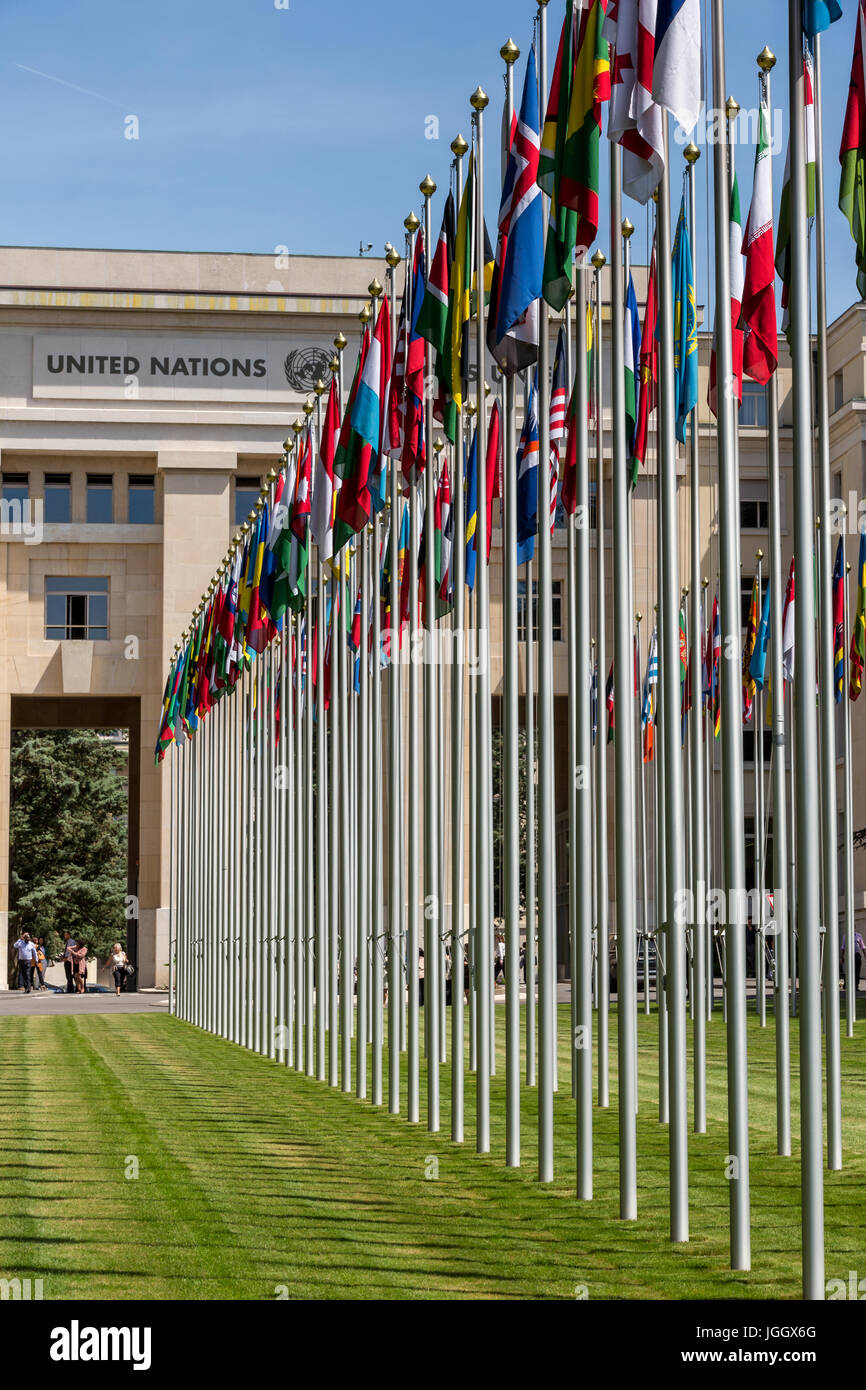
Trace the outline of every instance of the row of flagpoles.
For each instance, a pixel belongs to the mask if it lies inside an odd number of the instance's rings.
[[[714,955],[722,960],[729,1127],[731,1267],[750,1268],[743,714],[752,721],[756,753],[757,1010],[766,1022],[765,956],[773,965],[778,1154],[791,1155],[790,1008],[799,1014],[804,1297],[823,1297],[823,1016],[829,1168],[842,1165],[835,705],[846,694],[847,563],[842,542],[832,563],[830,502],[818,32],[839,16],[837,4],[789,3],[790,143],[775,252],[769,130],[771,53],[760,54],[761,112],[751,211],[743,234],[728,122],[720,115],[713,143],[715,314],[709,400],[717,421],[719,574],[714,599],[702,570],[694,174],[697,147],[686,149],[687,187],[674,238],[671,227],[669,117],[688,132],[698,119],[703,47],[698,0],[568,0],[551,79],[547,72],[547,4],[539,5],[519,109],[513,91],[517,46],[505,44],[504,178],[494,255],[484,224],[486,94],[472,94],[472,142],[453,141],[453,179],[434,246],[431,177],[422,181],[423,219],[407,216],[403,305],[397,314],[397,250],[387,249],[387,287],[372,281],[352,383],[343,382],[344,334],[337,335],[329,385],[322,380],[175,652],[166,684],[156,757],[179,745],[171,770],[172,996],[178,1016],[419,1121],[423,1057],[428,1129],[440,1129],[441,1067],[450,1064],[451,1138],[464,1140],[466,1064],[474,1075],[476,1149],[491,1149],[491,1078],[497,1064],[494,994],[494,748],[489,561],[494,496],[502,516],[501,903],[504,924],[506,1164],[521,1163],[521,1092],[538,1086],[538,1178],[553,1180],[559,973],[569,977],[578,1198],[593,1197],[593,1105],[608,1105],[608,937],[616,940],[620,1216],[637,1218],[638,951],[648,1011],[651,947],[657,966],[660,1116],[670,1131],[670,1238],[689,1240],[687,1030],[693,1026],[693,1130],[706,1132],[706,1029],[714,1010]],[[744,372],[768,390],[769,584],[759,564],[742,648],[737,406]],[[657,608],[640,685],[642,614],[634,622],[633,487],[653,444],[656,462]],[[793,370],[794,558],[784,587],[781,550],[775,270],[780,273]],[[866,230],[859,219],[866,123],[862,61],[866,0],[860,0],[840,199],[866,271]],[[600,164],[610,153],[611,575],[605,565],[602,265],[598,251]],[[557,494],[567,516],[567,750],[557,744],[554,714],[553,533]],[[657,210],[642,332],[630,266],[631,223],[622,216],[623,193]],[[845,700],[847,1031],[855,1020],[850,702]],[[556,766],[567,762],[568,948],[557,945]],[[866,547],[861,536],[849,695],[859,694],[866,648]],[[712,99],[725,112],[724,3],[712,0]],[[808,222],[815,216],[818,373],[813,419]],[[678,446],[687,456],[690,567],[680,556]],[[520,568],[526,574],[523,606],[527,777],[520,775]],[[765,921],[765,833],[773,805],[773,922]],[[770,797],[763,770],[764,687],[772,691]],[[719,741],[722,823],[713,825],[712,760]],[[706,912],[707,886],[722,890],[726,916],[716,926]],[[613,788],[600,706],[604,674],[608,736],[613,742]],[[609,890],[608,806],[613,802],[613,894]],[[786,741],[792,761],[791,826],[787,826]],[[523,1024],[519,976],[524,921],[526,986]],[[552,362],[551,312],[564,316]],[[649,917],[648,864],[653,864],[655,924]],[[610,670],[605,624],[613,592]],[[589,422],[595,414],[594,493]],[[596,614],[591,608],[594,531]]]

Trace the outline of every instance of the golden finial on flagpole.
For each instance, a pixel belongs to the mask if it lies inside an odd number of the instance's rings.
[[[313,412],[315,408],[314,402],[309,396],[304,404],[303,409],[306,416],[309,417]]]
[[[731,94],[727,99],[725,108],[728,121],[731,122],[735,121],[740,110],[740,105]]]
[[[500,55],[504,62],[509,66],[515,63],[520,55],[520,49],[510,37],[500,49]]]
[[[321,397],[326,389],[324,381],[320,378],[318,378],[315,383],[313,388],[316,396]]]
[[[296,437],[298,436],[303,429],[303,421],[299,418],[293,422],[292,427]]]
[[[391,246],[386,253],[385,259],[390,269],[393,271],[400,262],[401,258],[399,254],[393,246]]]
[[[348,341],[341,330],[333,340],[333,342],[339,354],[345,349]]]
[[[481,113],[489,103],[489,99],[487,95],[479,85],[470,98],[470,103],[475,111]]]
[[[358,315],[360,321],[364,326],[369,322],[372,316],[369,305],[365,303]]]
[[[621,226],[621,232],[622,236],[626,241],[630,239],[633,234],[635,229],[628,217],[623,219]]]
[[[411,212],[404,220],[404,226],[410,235],[415,233],[418,229],[420,225],[420,221],[414,213],[415,212]]]
[[[469,146],[462,134],[459,132],[452,142],[450,147],[453,154],[458,158],[462,158],[466,153],[469,148]]]
[[[368,292],[374,300],[379,298],[383,292],[383,287],[377,278],[374,278],[368,286]]]
[[[269,471],[267,475],[267,481],[270,485],[277,480],[278,474],[276,470],[272,467]]]
[[[776,57],[766,44],[757,57],[757,64],[761,71],[768,74],[776,64]]]
[[[593,255],[591,259],[592,264],[596,270],[600,270],[606,263],[606,258],[603,252],[599,248]]]
[[[764,554],[763,550],[759,548],[756,552],[756,559],[759,563],[764,559]]]
[[[684,150],[684,158],[689,165],[694,165],[700,157],[700,150],[693,141],[689,143]]]
[[[419,185],[419,190],[425,198],[430,198],[436,192],[437,186],[432,178],[428,173]]]

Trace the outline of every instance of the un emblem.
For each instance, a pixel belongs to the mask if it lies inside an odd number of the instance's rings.
[[[326,380],[329,376],[329,355],[321,349],[312,347],[292,350],[287,355],[284,362],[284,372],[288,384],[299,393],[310,393],[318,379]]]

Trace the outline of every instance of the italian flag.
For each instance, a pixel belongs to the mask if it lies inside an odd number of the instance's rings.
[[[864,70],[864,54],[866,50],[866,0],[860,0],[851,77],[840,151],[841,172],[839,206],[848,221],[856,247],[857,287],[861,298],[866,298],[866,195],[863,190],[866,177],[866,74]]]
[[[776,369],[778,357],[776,305],[774,292],[775,274],[773,247],[773,203],[772,166],[768,134],[769,128],[769,114],[766,103],[761,101],[752,200],[742,248],[746,261],[742,303],[742,316],[745,330],[743,370],[754,381],[765,385]]]

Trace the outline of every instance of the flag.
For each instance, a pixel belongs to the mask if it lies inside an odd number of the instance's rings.
[[[849,699],[856,700],[861,692],[863,672],[866,661],[866,532],[861,532],[859,548],[857,578],[858,590],[857,605],[851,634],[849,688]]]
[[[450,483],[447,461],[443,453],[443,464],[435,499],[435,537],[434,544],[436,595],[435,611],[438,618],[450,612],[452,605],[451,593],[452,587],[451,562],[453,535],[453,522]]]
[[[597,734],[598,722],[598,679],[597,664],[593,662],[591,673],[591,682],[590,693],[592,724],[592,745],[595,746]],[[527,619],[527,641],[530,630],[528,617]],[[530,607],[527,600],[527,607]]]
[[[743,239],[738,181],[735,173],[731,190],[730,201],[729,241],[732,337],[732,369],[738,406],[742,403],[743,351],[743,330],[740,326],[744,276],[742,255]],[[711,354],[708,393],[708,404],[713,414],[718,416],[717,383],[717,362],[714,330]]]
[[[322,563],[330,560],[333,554],[334,490],[334,457],[339,424],[336,378],[332,378],[319,448],[316,477],[311,510],[311,528]]]
[[[742,657],[743,716],[744,722],[749,722],[752,718],[754,700],[756,685],[751,673],[751,663],[756,644],[758,627],[758,611],[759,595],[758,578],[756,573],[753,583],[746,634]]]
[[[519,118],[514,125],[499,212],[499,231],[487,335],[488,348],[501,370],[508,375],[535,363],[538,351],[538,300],[541,294],[544,263],[544,229],[541,191],[537,183],[540,142],[535,50],[533,45],[528,58]]]
[[[551,442],[555,443],[565,438],[567,430],[567,416],[568,400],[566,346],[564,328],[560,326],[554,360],[550,398],[549,435]]]
[[[845,659],[844,644],[845,580],[843,539],[839,536],[833,574],[832,596],[834,635],[834,691],[836,703],[841,703],[844,693]]]
[[[639,466],[645,463],[649,429],[649,417],[657,402],[658,352],[656,340],[657,304],[656,255],[654,246],[652,251],[640,351],[640,381],[638,401],[638,412],[632,462],[632,478],[636,483]]]
[[[842,16],[842,10],[837,0],[804,0],[803,28],[806,35],[811,39],[828,28]]]
[[[502,470],[502,457],[499,403],[495,401],[488,424],[486,470],[487,492],[487,534],[486,557],[489,564],[492,539],[492,505],[494,497],[500,496],[499,481]]]
[[[304,438],[298,463],[294,502],[291,511],[289,526],[291,537],[290,562],[288,568],[288,606],[295,612],[300,612],[304,605],[306,594],[306,580],[309,555],[310,536],[312,458],[311,429],[308,424]]]
[[[752,679],[758,690],[763,690],[766,678],[766,666],[770,629],[771,610],[770,605],[770,584],[768,580],[765,588],[761,616],[749,668]]]
[[[366,349],[362,343],[363,360],[353,386],[353,396],[347,408],[333,466],[344,478],[337,502],[333,544],[335,552],[339,551],[351,536],[361,531],[371,518],[377,461],[381,456],[391,356],[390,343],[390,307],[387,298],[383,297],[375,329]],[[340,464],[343,459],[347,460],[341,470]]]
[[[787,310],[791,271],[790,139],[786,159],[780,203],[775,264],[776,271],[782,281],[781,303],[783,310]],[[806,156],[807,217],[815,217],[816,157],[816,134],[813,79],[813,63],[811,53],[807,48],[804,57],[805,152]],[[787,334],[787,313],[783,318],[783,325]]]
[[[690,240],[685,218],[685,202],[683,194],[673,249],[674,312],[674,387],[677,413],[676,424],[676,438],[684,444],[686,436],[686,421],[697,403],[698,369],[696,303]]]
[[[614,682],[614,665],[612,658],[606,685],[607,732],[607,743],[613,743],[615,734],[615,705]]]
[[[423,418],[425,343],[417,327],[425,294],[424,235],[419,231],[416,237],[412,278],[406,285],[396,343],[389,404],[389,426],[391,450],[400,454],[404,478],[410,483],[423,466],[425,448]]]
[[[769,141],[769,111],[763,98],[759,110],[758,142],[756,150],[752,198],[743,241],[742,251],[746,259],[742,299],[742,316],[744,329],[743,370],[754,381],[765,385],[776,368],[778,357],[773,246],[773,202],[772,165]]]
[[[853,62],[839,158],[842,167],[838,205],[848,221],[856,249],[857,287],[861,299],[866,298],[866,194],[863,189],[866,178],[866,74],[864,70],[864,56],[866,52],[866,0],[859,0]]]
[[[658,683],[658,665],[657,632],[655,627],[651,635],[648,651],[646,670],[642,694],[641,717],[641,724],[643,731],[643,757],[645,762],[652,761],[654,756],[654,724],[655,688]]]
[[[609,0],[602,36],[615,48],[612,76],[608,123],[608,138],[622,146],[622,176],[624,193],[645,205],[661,179],[664,164],[663,111],[651,98],[653,49],[652,38],[639,23],[639,0]]]
[[[700,0],[652,0],[641,6],[641,15],[656,10],[652,92],[653,100],[669,111],[684,131],[692,130],[700,115],[702,59],[701,44]]]
[[[783,673],[785,681],[793,681],[794,677],[795,655],[795,562],[792,556],[783,609],[782,620],[783,641],[782,645],[783,659]]]
[[[466,505],[466,532],[465,541],[466,545],[465,568],[466,584],[470,591],[474,588],[476,561],[476,552],[475,539],[478,521],[477,508],[478,471],[477,466],[477,429],[473,436],[467,460]]]
[[[556,312],[567,302],[572,283],[571,270],[573,248],[582,257],[596,238],[599,220],[598,192],[601,103],[610,96],[609,50],[602,33],[604,7],[600,0],[567,0],[566,8],[541,141],[538,182],[550,198],[550,216],[544,262],[543,296]]]
[[[373,449],[356,431],[353,424],[354,410],[361,376],[370,345],[370,332],[365,328],[334,457],[334,472],[342,481],[337,500],[333,544],[334,553],[338,554],[346,543],[367,521],[370,513],[367,486]]]
[[[549,515],[550,535],[554,535],[557,500],[558,476],[558,453],[556,445],[551,445],[550,449],[549,470]]]
[[[455,236],[455,210],[453,194],[449,191],[445,204],[441,228],[416,326],[417,333],[431,345],[435,353],[435,374],[437,382],[437,395],[433,405],[433,417],[443,422],[450,407],[450,381],[446,360],[451,269]]]
[[[637,480],[637,468],[634,456],[634,446],[638,416],[641,333],[636,295],[630,271],[625,304],[624,361],[626,428],[627,451],[630,463],[631,487],[635,487]]]
[[[449,288],[448,314],[443,355],[443,378],[449,398],[441,417],[447,438],[454,444],[457,434],[457,414],[462,409],[463,383],[468,375],[468,327],[471,315],[472,241],[474,190],[474,155],[470,155],[466,182],[458,213]]]
[[[524,564],[533,558],[535,537],[537,526],[538,489],[539,428],[537,412],[537,381],[533,381],[527,404],[517,457],[516,502],[517,518],[517,564]]]

